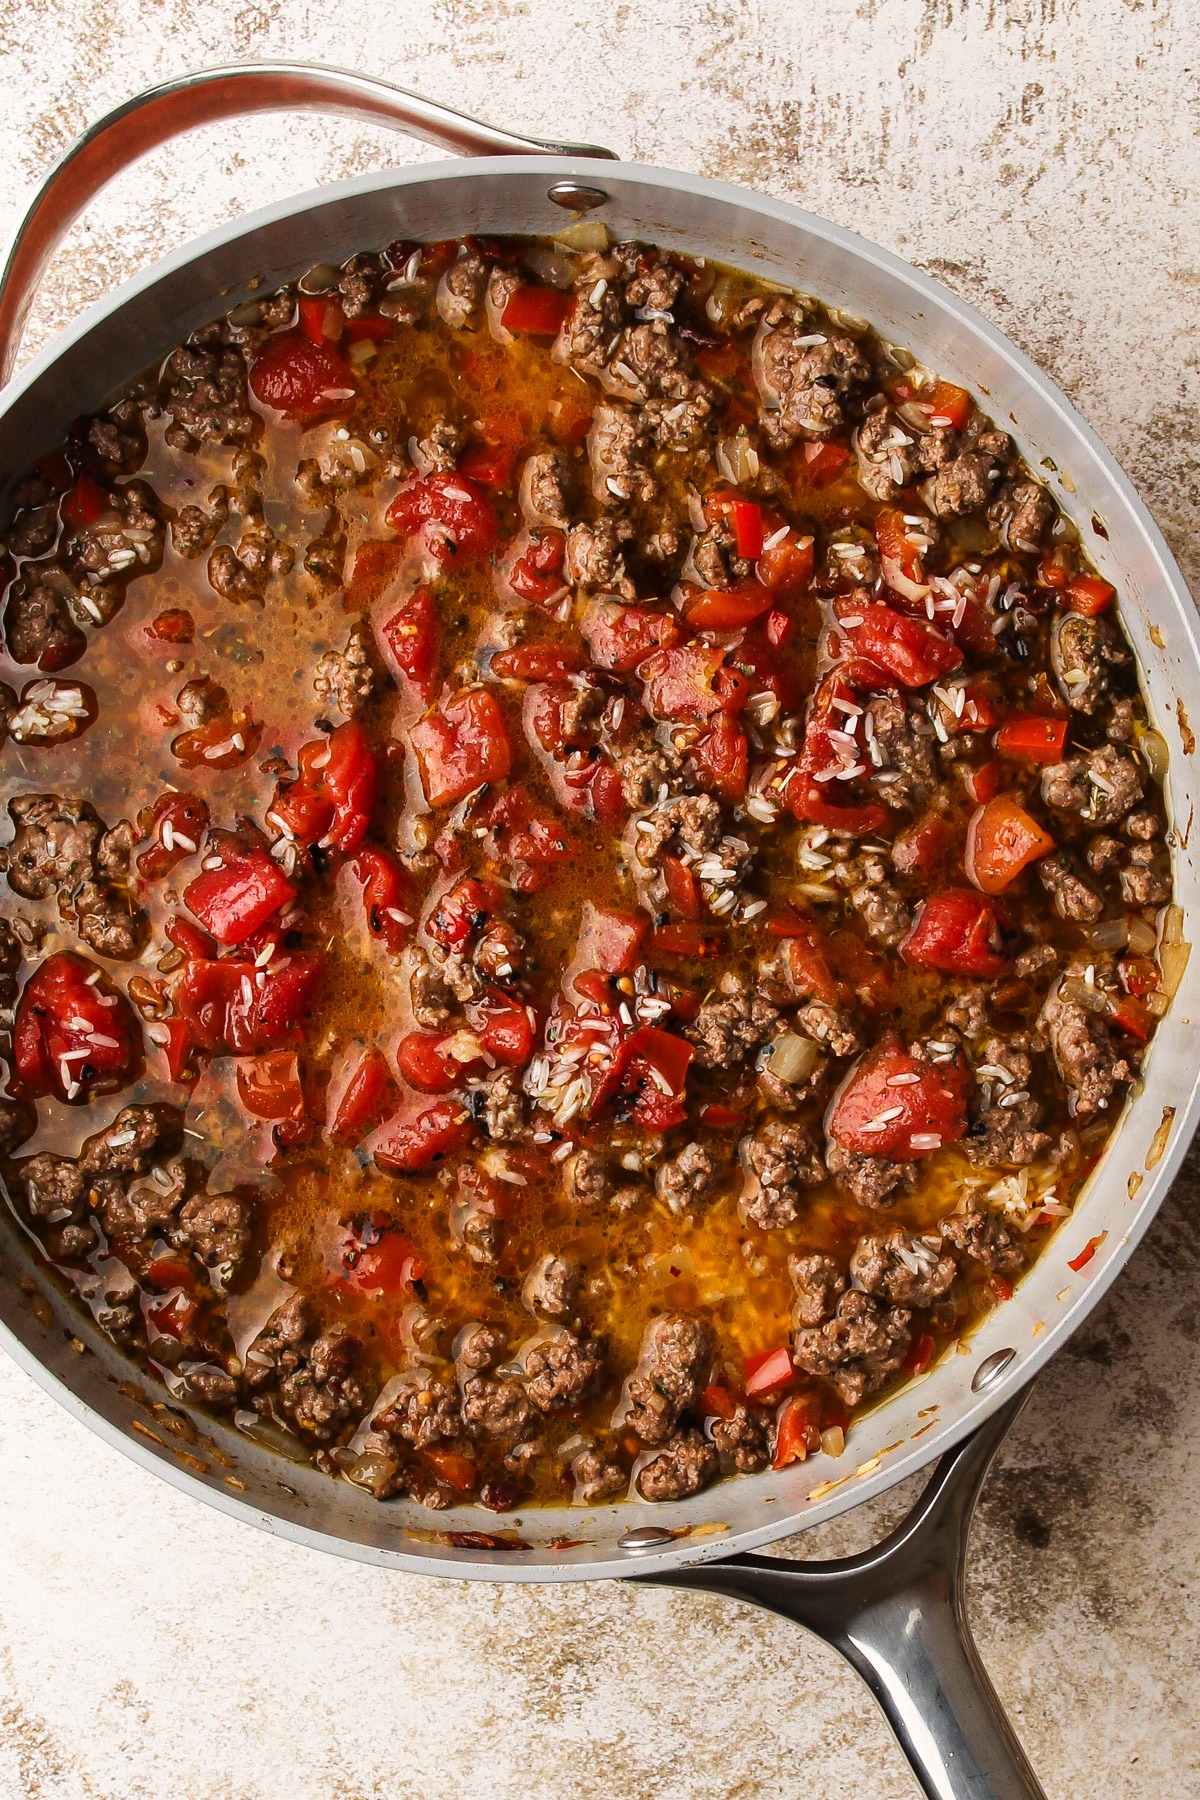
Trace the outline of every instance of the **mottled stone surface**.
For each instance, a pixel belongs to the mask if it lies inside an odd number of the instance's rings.
[[[11,224],[21,190],[94,114],[151,80],[200,63],[263,55],[309,56],[388,75],[502,122],[608,142],[628,155],[739,180],[803,203],[909,256],[973,301],[1051,371],[1132,471],[1191,577],[1200,574],[1200,383],[1195,322],[1200,273],[1195,247],[1200,0],[836,0],[587,4],[572,0],[410,0],[402,9],[346,0],[335,10],[236,0],[6,0],[0,7],[0,224]],[[900,1800],[916,1791],[864,1693],[830,1653],[787,1626],[713,1600],[620,1588],[475,1588],[380,1574],[299,1551],[195,1506],[91,1438],[0,1357],[0,1794],[7,1800],[366,1800],[560,1800],[561,1796]],[[1200,1301],[1199,1163],[1175,1191],[1117,1291],[1042,1379],[984,1496],[970,1591],[982,1647],[1052,1800],[1139,1800],[1200,1792],[1195,1654]],[[34,313],[31,343],[159,250],[265,199],[414,153],[382,133],[272,119],[205,133],[151,160],[99,203],[54,270]],[[789,1548],[806,1553],[859,1546],[896,1516],[897,1496]]]

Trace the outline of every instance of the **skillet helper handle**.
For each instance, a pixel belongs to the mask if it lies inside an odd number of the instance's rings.
[[[300,63],[264,62],[228,65],[197,71],[151,87],[105,114],[76,140],[43,179],[15,234],[0,279],[0,385],[8,379],[33,295],[51,255],[79,213],[108,182],[145,153],[182,133],[217,120],[266,111],[320,111],[398,130],[455,154],[480,156],[529,153],[615,159],[615,152],[596,146],[558,142],[502,130],[392,84],[356,73]]]
[[[914,1510],[886,1540],[861,1555],[820,1564],[750,1554],[642,1578],[663,1585],[701,1589],[744,1601],[789,1618],[823,1638],[857,1670],[879,1702],[928,1800],[1045,1800],[1045,1796],[986,1673],[971,1634],[965,1606],[965,1560],[972,1514],[989,1465],[1026,1398],[1022,1393],[940,1461]]]

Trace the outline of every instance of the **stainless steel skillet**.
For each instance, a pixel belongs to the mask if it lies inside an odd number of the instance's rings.
[[[828,1638],[869,1681],[927,1794],[941,1800],[1016,1800],[1041,1793],[980,1666],[962,1607],[962,1564],[973,1499],[1027,1383],[1096,1304],[1132,1253],[1175,1175],[1198,1119],[1197,958],[1156,1036],[1144,1077],[1077,1209],[1015,1294],[956,1355],[855,1426],[846,1455],[730,1483],[664,1510],[635,1502],[578,1512],[530,1512],[514,1522],[514,1540],[479,1535],[480,1516],[468,1509],[434,1516],[405,1501],[384,1507],[211,1421],[172,1410],[39,1274],[28,1243],[5,1229],[0,1287],[0,1343],[74,1415],[147,1467],[229,1513],[305,1544],[392,1568],[456,1578],[543,1581],[632,1576],[718,1592],[778,1611]],[[54,245],[88,197],[137,155],[183,130],[239,112],[322,108],[398,128],[486,162],[440,163],[368,176],[278,204],[194,241],[86,312],[0,394],[0,480],[6,481],[59,439],[70,421],[206,320],[316,264],[395,239],[560,230],[572,213],[591,212],[618,237],[636,237],[743,267],[859,313],[941,373],[982,393],[1077,524],[1100,567],[1119,587],[1152,714],[1168,745],[1177,897],[1190,921],[1200,899],[1192,819],[1192,717],[1200,717],[1200,655],[1191,600],[1159,532],[1116,463],[1049,380],[972,309],[890,254],[791,206],[689,175],[619,163],[586,146],[551,145],[493,129],[371,79],[317,68],[266,64],[203,72],[154,89],[99,121],[47,178],[16,238],[0,288],[0,368],[8,370],[31,292]],[[843,1564],[816,1565],[761,1557],[762,1546],[843,1512],[941,1457],[917,1510],[884,1546]]]

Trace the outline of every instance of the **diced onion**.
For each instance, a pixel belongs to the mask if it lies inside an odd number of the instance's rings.
[[[808,1078],[816,1067],[819,1055],[819,1047],[813,1040],[788,1031],[775,1040],[765,1066],[776,1078],[790,1085],[794,1085]]]
[[[340,269],[331,264],[316,264],[299,279],[297,285],[300,291],[307,295],[315,295],[329,292],[337,288],[340,277]]]
[[[1089,933],[1090,941],[1094,948],[1101,950],[1111,950],[1125,947],[1129,940],[1129,926],[1126,918],[1122,917],[1102,921],[1092,927]]]
[[[1102,1014],[1108,1010],[1108,997],[1106,991],[1076,978],[1065,978],[1061,985],[1061,994],[1065,1000],[1095,1014]]]
[[[723,477],[735,485],[741,485],[755,479],[759,471],[759,459],[743,430],[718,442],[716,455],[718,467]]]
[[[1159,954],[1159,960],[1162,978],[1162,987],[1168,999],[1173,999],[1181,984],[1190,958],[1191,944],[1179,943],[1168,944],[1164,942]]]
[[[1162,927],[1162,941],[1164,945],[1183,944],[1183,934],[1184,916],[1182,908],[1173,903],[1165,909]]]
[[[526,250],[523,260],[533,274],[548,285],[564,291],[571,290],[578,270],[575,259],[563,245],[561,237],[552,244],[536,242]]]
[[[554,241],[569,250],[604,252],[609,246],[609,234],[607,228],[601,221],[584,219],[556,234]]]
[[[728,307],[734,293],[734,283],[730,277],[722,275],[715,280],[705,305],[706,314],[710,321],[719,326],[723,325]]]
[[[1157,936],[1153,927],[1137,915],[1132,915],[1126,920],[1128,935],[1128,946],[1133,954],[1143,956],[1153,955],[1157,947]]]
[[[839,1426],[833,1426],[823,1429],[820,1435],[821,1450],[830,1457],[839,1457],[844,1453],[845,1445],[845,1436],[844,1429]]]
[[[1162,782],[1166,777],[1169,765],[1169,749],[1166,741],[1157,730],[1148,729],[1140,735],[1137,746],[1153,777],[1157,781]]]

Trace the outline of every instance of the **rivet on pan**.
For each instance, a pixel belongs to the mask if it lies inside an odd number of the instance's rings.
[[[563,180],[552,185],[548,190],[548,198],[554,203],[570,211],[583,212],[593,210],[607,203],[610,197],[607,191],[572,180]]]
[[[645,1526],[626,1531],[618,1540],[618,1548],[625,1551],[636,1552],[649,1551],[674,1540],[675,1533],[668,1529],[656,1526]]]
[[[1007,1368],[1017,1354],[1013,1348],[1003,1348],[989,1355],[978,1368],[972,1380],[972,1391],[978,1393],[993,1385]]]

